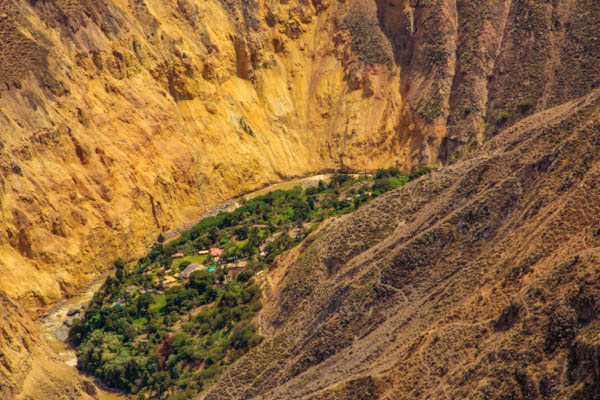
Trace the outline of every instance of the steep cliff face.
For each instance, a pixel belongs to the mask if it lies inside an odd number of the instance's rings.
[[[411,166],[416,156],[435,162],[429,148],[407,133],[408,118],[399,92],[399,69],[393,64],[390,44],[379,28],[374,7],[358,10],[356,4],[252,2],[181,0],[177,2],[74,2],[70,1],[2,2],[1,86],[2,128],[2,228],[0,235],[2,281],[0,289],[21,303],[33,306],[54,301],[74,290],[116,256],[137,256],[161,233],[194,221],[208,205],[272,181],[327,169],[371,169],[388,165]],[[362,52],[374,51],[378,58],[373,62],[352,50],[352,34]]]
[[[265,305],[258,318],[266,341],[240,359],[203,398],[208,399],[454,399],[595,399],[598,394],[598,369],[600,313],[600,92],[526,119],[489,141],[476,154],[387,194],[351,214],[330,222],[305,240],[301,247],[277,259],[264,280]]]
[[[77,290],[117,257],[137,257],[163,232],[187,225],[197,219],[206,206],[269,182],[328,169],[368,170],[392,166],[408,169],[422,165],[439,166],[464,156],[519,119],[582,95],[600,84],[599,3],[592,0],[520,1],[382,0],[292,0],[288,1],[198,0],[0,0],[0,291],[31,313]]]

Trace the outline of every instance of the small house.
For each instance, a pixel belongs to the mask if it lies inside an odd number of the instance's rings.
[[[224,251],[223,249],[216,247],[215,248],[211,248],[210,250],[212,257],[218,258],[221,257]]]
[[[175,277],[171,276],[166,276],[164,279],[163,283],[164,287],[170,287],[177,281]]]
[[[184,271],[180,272],[179,277],[179,279],[189,279],[190,276],[193,272],[206,269],[207,268],[203,265],[199,264],[191,264],[187,267],[186,267]]]
[[[198,250],[198,255],[202,256],[203,255],[208,255],[210,253],[209,250],[200,250],[199,252]]]
[[[181,258],[185,257],[185,254],[182,252],[178,252],[172,255],[173,258]]]

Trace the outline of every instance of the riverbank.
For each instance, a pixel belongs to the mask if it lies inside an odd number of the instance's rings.
[[[221,212],[230,212],[241,206],[242,202],[267,193],[276,190],[290,190],[299,185],[303,189],[318,184],[319,181],[329,181],[334,174],[332,173],[323,173],[321,174],[298,178],[278,183],[269,184],[263,187],[218,204],[208,207],[205,213],[201,216],[199,220],[218,215]],[[174,230],[166,235],[165,245],[180,237],[181,233],[186,231],[193,227],[198,221]],[[346,174],[356,177],[364,174]]]
[[[44,338],[50,346],[56,353],[61,361],[72,368],[76,368],[77,360],[76,351],[67,342],[70,323],[75,318],[83,316],[84,310],[93,297],[94,293],[100,289],[106,279],[113,272],[107,272],[98,277],[80,294],[71,298],[63,300],[54,306],[42,317],[39,320],[40,327]],[[95,382],[97,390],[96,398],[99,400],[123,400],[127,398],[125,395],[109,391],[97,382]],[[76,309],[78,312],[74,313]]]

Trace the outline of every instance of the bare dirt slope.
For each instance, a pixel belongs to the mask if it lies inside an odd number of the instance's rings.
[[[531,117],[498,135],[470,157],[385,195],[352,214],[337,219],[307,239],[300,250],[281,258],[272,268],[270,285],[260,323],[267,339],[234,365],[204,399],[445,399],[458,398],[481,399],[596,399],[599,388],[600,320],[600,90],[585,97]]]
[[[224,0],[0,0],[0,277],[0,290],[26,315],[34,317],[57,300],[77,292],[118,257],[133,258],[142,254],[161,232],[168,232],[194,222],[207,206],[273,181],[335,169],[363,171],[392,166],[409,169],[424,165],[439,166],[459,160],[514,123],[530,115],[584,95],[600,85],[600,3],[594,0],[466,0],[292,0],[288,1]],[[23,378],[0,368],[4,387],[22,390]],[[2,344],[0,352],[6,359],[18,356]]]

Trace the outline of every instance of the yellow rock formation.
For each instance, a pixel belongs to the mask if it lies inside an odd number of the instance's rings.
[[[393,0],[0,0],[0,292],[22,314],[24,324],[55,302],[78,291],[117,257],[131,260],[142,255],[159,235],[192,224],[208,206],[269,183],[328,170],[370,170],[393,166],[406,169],[456,160],[522,117],[586,94],[600,83],[600,42],[596,41],[600,17],[596,3],[499,2],[491,0],[472,2]],[[1,370],[8,398],[23,389],[24,376]],[[21,350],[8,357],[10,345],[0,341],[0,356],[17,360],[26,353]]]
[[[388,166],[411,167],[414,160],[436,162],[420,135],[411,135],[411,121],[399,93],[399,66],[362,63],[350,47],[350,32],[339,28],[344,16],[354,5],[329,0],[316,6],[292,3],[218,1],[76,2],[61,0],[45,4],[3,4],[13,46],[26,46],[44,62],[21,70],[15,68],[23,62],[19,57],[6,61],[14,71],[0,97],[2,113],[2,224],[5,228],[0,234],[0,291],[33,309],[73,293],[118,256],[129,258],[140,256],[158,234],[192,223],[210,205],[270,182],[335,169],[371,170]]]

